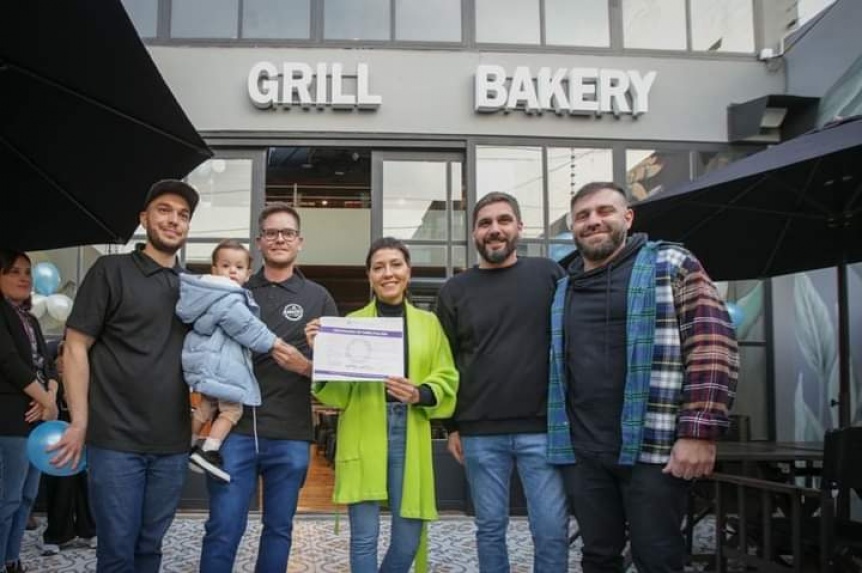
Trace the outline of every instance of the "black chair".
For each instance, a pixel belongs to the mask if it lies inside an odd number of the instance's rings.
[[[862,497],[862,427],[851,427],[828,432],[825,437],[821,490],[821,518],[826,521],[826,537],[824,549],[829,558],[830,570],[836,572],[862,572],[862,521],[854,520],[850,511],[851,502],[854,495],[858,498]]]

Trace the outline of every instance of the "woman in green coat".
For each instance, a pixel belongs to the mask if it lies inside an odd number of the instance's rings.
[[[334,502],[348,505],[350,524],[350,560],[352,573],[374,573],[378,572],[377,551],[381,502],[388,502],[392,517],[390,546],[378,571],[390,573],[407,572],[415,558],[418,571],[424,570],[427,563],[425,522],[437,519],[430,424],[432,418],[449,418],[454,411],[458,378],[447,339],[435,315],[412,306],[404,297],[410,278],[410,255],[405,245],[396,239],[385,237],[371,244],[366,261],[366,269],[375,297],[367,306],[350,315],[356,317],[402,317],[404,321],[406,377],[390,377],[384,382],[325,382],[314,384],[314,395],[323,403],[340,409],[337,437]],[[311,344],[320,324],[313,321],[305,330]]]

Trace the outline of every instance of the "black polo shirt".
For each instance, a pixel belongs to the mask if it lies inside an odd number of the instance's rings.
[[[254,371],[262,393],[262,405],[256,408],[246,407],[243,416],[233,431],[252,436],[256,429],[259,436],[270,439],[313,440],[311,405],[310,378],[282,369],[269,354],[256,354],[254,358]],[[280,283],[270,282],[260,270],[245,285],[253,294],[255,300],[261,309],[261,320],[279,337],[297,348],[310,358],[310,350],[305,339],[304,328],[309,321],[324,316],[338,316],[338,310],[330,293],[322,286],[305,278],[299,270],[295,269],[292,278]]]
[[[103,256],[99,258],[87,274],[78,292],[67,326],[96,339],[89,353],[90,370],[88,443],[101,448],[138,453],[170,454],[188,451],[190,442],[189,388],[184,382],[181,365],[181,352],[187,328],[176,316],[175,308],[179,295],[179,277],[182,267],[165,268],[143,253],[140,246],[131,254]]]

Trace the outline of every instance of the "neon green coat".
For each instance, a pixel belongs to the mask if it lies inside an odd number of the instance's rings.
[[[408,334],[409,379],[417,385],[426,384],[436,396],[436,405],[429,407],[410,405],[407,414],[404,481],[400,516],[407,518],[433,520],[437,518],[430,424],[431,418],[450,418],[454,411],[458,385],[458,376],[447,339],[435,315],[406,304],[405,308]],[[314,385],[313,393],[322,403],[342,409],[338,423],[333,502],[344,504],[387,499],[387,428],[385,386],[383,382],[329,382]],[[350,315],[356,317],[376,317],[376,307],[374,301]],[[422,570],[426,557],[423,543],[417,558],[417,570]]]

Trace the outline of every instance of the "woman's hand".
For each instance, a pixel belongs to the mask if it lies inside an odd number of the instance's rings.
[[[43,407],[39,403],[34,400],[33,399],[30,403],[29,407],[25,414],[25,421],[28,423],[33,423],[42,420],[43,411]]]
[[[46,421],[57,420],[59,411],[57,406],[55,402],[48,407],[42,408],[41,419],[42,421]]]
[[[415,404],[419,402],[420,398],[419,388],[406,378],[400,377],[388,377],[385,382],[387,393],[399,401],[406,404]]]
[[[320,319],[315,319],[306,323],[304,330],[305,335],[308,346],[313,349],[314,345],[314,340],[319,331],[320,327]]]

